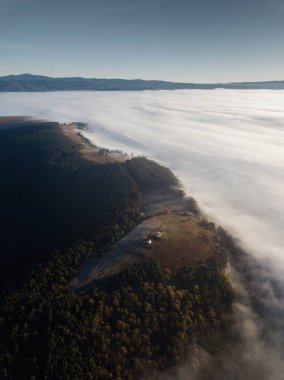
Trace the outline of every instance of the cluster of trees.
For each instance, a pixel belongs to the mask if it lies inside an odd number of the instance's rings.
[[[136,379],[149,374],[154,369],[162,370],[171,365],[179,364],[187,354],[190,345],[198,343],[208,350],[213,351],[218,343],[219,335],[224,328],[224,315],[229,310],[231,298],[231,289],[218,266],[213,263],[190,269],[178,281],[178,276],[172,278],[152,261],[132,265],[114,278],[109,280],[109,286],[105,288],[96,288],[85,294],[75,294],[68,285],[68,279],[73,275],[80,260],[92,252],[92,244],[82,244],[63,253],[57,252],[53,255],[48,265],[39,267],[30,277],[21,288],[7,296],[1,308],[0,332],[1,336],[0,357],[1,378],[6,379]]]
[[[79,294],[70,289],[69,281],[75,275],[82,260],[95,252],[101,255],[129,231],[140,218],[139,207],[142,200],[141,190],[176,185],[176,179],[169,170],[143,158],[137,158],[125,163],[97,165],[82,158],[77,146],[64,137],[55,123],[44,123],[27,127],[0,131],[0,169],[2,180],[0,191],[0,265],[1,289],[0,308],[0,379],[135,379],[148,374],[154,369],[162,369],[169,365],[179,363],[187,352],[190,345],[197,343],[212,351],[224,327],[224,315],[229,310],[232,295],[230,287],[223,273],[225,257],[218,262],[214,259],[194,268],[187,268],[173,276],[152,261],[133,265],[87,292]]]
[[[177,178],[174,175],[171,170],[154,162],[147,159],[143,157],[138,157],[133,159],[126,162],[126,167],[131,176],[141,189],[145,190],[149,190],[168,188],[172,186],[177,186],[178,184]]]
[[[44,123],[16,128],[0,130],[0,170],[1,176],[0,199],[0,279],[2,283],[10,281],[12,277],[17,278],[36,264],[48,258],[49,252],[56,248],[61,248],[70,246],[80,239],[90,240],[94,237],[102,242],[107,241],[111,244],[130,230],[139,219],[140,215],[138,208],[141,202],[141,195],[135,182],[131,177],[125,164],[119,164],[97,165],[82,158],[78,146],[66,138],[60,131],[56,123]]]

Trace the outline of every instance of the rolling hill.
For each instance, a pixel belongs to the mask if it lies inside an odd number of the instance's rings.
[[[180,364],[189,357],[196,362],[200,354],[197,345],[213,354],[226,334],[226,316],[231,311],[232,291],[224,272],[227,258],[215,226],[188,212],[184,213],[183,207],[192,208],[194,203],[183,200],[182,193],[176,190],[178,182],[170,170],[143,157],[128,159],[122,162],[105,162],[88,156],[82,147],[83,140],[69,138],[59,124],[25,119],[4,117],[0,122],[0,171],[1,175],[0,208],[0,379],[22,379],[134,380],[147,377],[151,379],[156,370],[161,371]],[[107,266],[110,274],[104,272],[103,281],[96,281],[82,291],[73,288],[71,282],[89,258]],[[162,241],[156,240],[151,250],[139,244],[158,224],[162,232]],[[114,270],[109,260],[113,254],[118,258],[123,246],[128,250],[119,264],[119,270]],[[163,191],[175,195],[175,203],[169,196],[166,202],[160,202]],[[182,201],[178,210],[176,198]],[[162,214],[160,208],[162,203],[165,209]],[[154,196],[147,199],[146,193]],[[95,265],[92,271],[99,271]]]
[[[132,80],[120,79],[108,79],[73,77],[54,78],[46,76],[25,74],[19,75],[12,75],[0,77],[0,92],[37,92],[60,91],[131,91],[154,90],[198,89],[215,89],[219,88],[228,89],[284,89],[284,81],[251,82],[221,83],[210,84],[202,83],[187,83],[152,80],[130,79]]]

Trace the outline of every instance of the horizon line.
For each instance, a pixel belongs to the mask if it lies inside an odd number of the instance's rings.
[[[23,73],[19,74],[12,74],[0,75],[0,79],[14,76],[17,77],[25,76],[38,77],[42,77],[54,79],[65,79],[74,78],[90,80],[112,80],[135,81],[158,82],[173,83],[180,84],[209,85],[213,85],[234,84],[257,83],[281,82],[284,82],[284,79],[259,80],[252,81],[246,80],[224,82],[220,81],[208,82],[180,81],[160,79],[149,79],[133,78],[111,77],[97,77],[73,76],[55,76],[39,74]]]

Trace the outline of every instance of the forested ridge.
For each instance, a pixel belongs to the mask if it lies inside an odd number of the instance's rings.
[[[0,321],[0,379],[138,379],[143,376],[151,376],[153,369],[161,370],[180,363],[187,357],[190,347],[198,344],[213,353],[224,334],[226,314],[230,309],[232,295],[231,288],[224,274],[226,257],[224,253],[219,257],[173,274],[150,259],[143,263],[131,265],[105,283],[95,286],[87,292],[79,294],[70,289],[69,281],[76,274],[80,261],[93,254],[102,255],[132,228],[142,218],[139,210],[142,200],[141,188],[147,189],[177,185],[177,181],[170,171],[144,158],[138,158],[122,163],[99,165],[83,159],[78,146],[63,136],[56,123],[42,123],[37,125],[0,130],[0,168],[1,176],[0,201],[1,210],[0,239],[1,286]]]
[[[125,79],[92,78],[74,77],[55,78],[40,75],[24,74],[12,75],[0,77],[0,92],[36,92],[59,91],[132,91],[155,90],[199,89],[214,89],[218,88],[239,89],[284,89],[284,81],[243,82],[227,83],[194,83],[172,82],[157,80]]]
[[[138,210],[141,203],[141,194],[136,183],[130,175],[138,177],[143,170],[142,180],[152,187],[161,180],[165,184],[175,182],[174,177],[169,170],[143,158],[133,159],[131,164],[118,163],[98,165],[83,158],[80,154],[79,147],[64,136],[56,123],[42,123],[35,125],[29,125],[0,131],[0,171],[1,175],[0,198],[0,259],[5,267],[3,275],[13,276],[17,269],[29,270],[29,265],[44,259],[53,248],[66,247],[80,239],[95,238],[112,244],[116,240],[121,237],[138,221],[140,214]],[[151,169],[146,176],[148,166]]]

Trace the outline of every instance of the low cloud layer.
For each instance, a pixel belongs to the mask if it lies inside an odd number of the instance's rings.
[[[183,91],[107,92],[77,92],[0,94],[0,115],[29,115],[63,122],[80,121],[89,123],[90,131],[85,135],[98,145],[117,148],[138,154],[144,154],[166,164],[177,173],[189,193],[194,196],[200,205],[210,216],[233,234],[250,254],[253,263],[257,263],[257,268],[248,261],[244,265],[248,266],[253,274],[247,286],[247,296],[254,304],[261,300],[261,311],[257,314],[244,298],[236,307],[236,313],[243,328],[251,327],[252,335],[246,332],[247,342],[252,354],[242,360],[257,364],[265,375],[262,356],[272,365],[267,370],[270,375],[258,379],[281,379],[284,369],[281,360],[284,345],[282,320],[284,316],[283,294],[284,290],[284,140],[284,91],[199,90]],[[253,379],[257,372],[250,374],[249,368],[245,378]],[[242,356],[249,355],[249,351],[244,351]],[[241,290],[236,280],[235,287]],[[263,336],[270,337],[263,342]],[[227,375],[233,379],[242,378]]]

